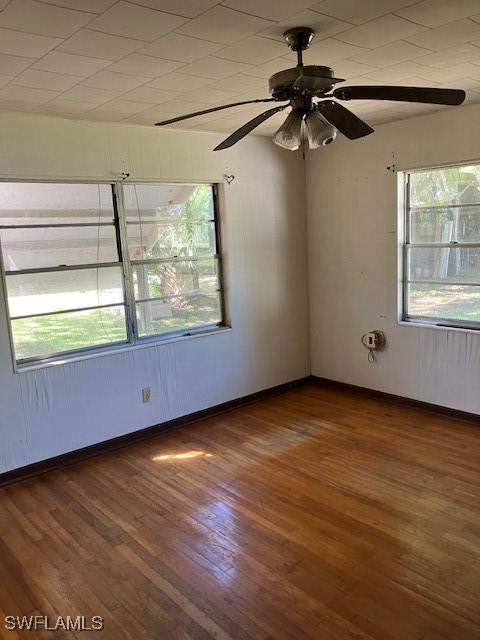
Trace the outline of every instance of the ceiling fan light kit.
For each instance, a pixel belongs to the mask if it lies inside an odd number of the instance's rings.
[[[215,151],[229,148],[271,117],[289,107],[291,111],[273,137],[273,141],[282,148],[294,151],[299,149],[305,136],[311,150],[332,143],[339,132],[349,139],[354,140],[370,134],[374,131],[370,126],[337,101],[364,100],[381,100],[437,104],[454,106],[462,104],[465,99],[465,91],[458,89],[392,86],[334,86],[345,81],[335,77],[333,69],[327,66],[311,65],[303,65],[303,51],[309,47],[314,35],[314,30],[308,27],[295,27],[284,32],[284,39],[291,50],[297,53],[297,66],[274,74],[269,80],[270,98],[255,99],[215,107],[156,123],[156,127],[166,125],[208,113],[246,104],[268,102],[282,102],[286,103],[262,112],[243,125],[215,147]]]
[[[313,108],[305,117],[305,126],[309,148],[314,149],[331,144],[335,139],[337,135],[337,129],[322,116],[318,110],[319,109]]]
[[[302,142],[302,135],[303,115],[293,110],[287,117],[284,122],[273,136],[273,141],[279,146],[285,149],[293,151],[298,150]]]

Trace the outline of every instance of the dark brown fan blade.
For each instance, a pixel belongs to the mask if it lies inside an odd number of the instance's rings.
[[[234,132],[216,147],[213,150],[222,150],[231,147],[258,126],[276,113],[286,108],[289,104],[288,103],[283,105],[270,109],[256,116]]]
[[[348,87],[339,87],[333,91],[333,96],[338,99],[344,100],[361,99],[385,100],[436,104],[451,105],[461,105],[465,99],[465,91],[458,89],[446,89],[440,88],[418,87],[388,86],[350,86]]]
[[[330,100],[325,100],[320,102],[316,105],[319,111],[325,118],[332,125],[348,138],[352,140],[371,134],[375,131],[366,123],[340,104]]]
[[[198,116],[216,111],[225,109],[246,104],[257,103],[270,102],[276,100],[273,98],[267,98],[263,99],[257,99],[232,103],[223,106],[215,107],[181,116],[176,117],[171,119],[155,123],[155,126],[160,126],[170,124]]]

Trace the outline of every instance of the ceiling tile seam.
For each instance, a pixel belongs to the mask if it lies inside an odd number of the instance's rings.
[[[126,75],[134,77],[145,77],[134,73],[130,73],[126,71],[116,72],[111,70],[111,67],[121,62],[129,57],[133,54],[138,53],[135,51],[130,54],[112,62],[112,64],[108,66],[103,68],[102,71],[108,71],[111,73],[118,73],[122,75]],[[150,78],[150,81],[168,74],[173,72],[178,73],[180,69],[189,64],[190,63],[178,63],[183,65],[182,66],[166,72],[161,74],[155,78],[155,77]],[[156,61],[162,60],[166,62],[176,62],[174,61],[168,60],[151,56],[147,56],[146,54],[138,54]]]
[[[104,29],[99,29],[92,26],[88,26],[88,30],[98,33],[104,34],[112,36],[119,38],[123,38],[134,41],[138,41],[142,43],[142,46],[145,46],[145,44],[149,44],[153,42],[159,38],[155,38],[155,40],[145,40],[141,38],[137,37],[133,37],[122,35],[121,36],[118,32],[108,31]],[[169,31],[162,35],[167,35],[172,32]]]
[[[68,8],[63,5],[59,5],[53,2],[46,2],[43,0],[34,0],[37,2],[43,5],[49,6],[53,6],[57,8],[63,9]],[[98,16],[103,14],[107,9],[101,13],[97,13],[90,11],[86,9],[81,9],[82,12],[90,14],[94,17],[92,18],[98,17]],[[13,1],[9,0],[9,1],[5,8]]]
[[[42,34],[31,31],[23,31],[18,29],[14,29],[10,27],[0,27],[1,29],[5,31],[9,31],[25,35],[25,34],[29,35],[33,35],[38,37],[54,39],[65,41],[67,39],[71,37],[72,36],[68,36],[68,38],[61,37]],[[84,27],[80,27],[81,30]],[[76,33],[77,31],[73,32]]]
[[[96,14],[89,11],[81,8],[77,8],[73,9],[70,7],[59,5],[54,5],[51,3],[44,2],[41,0],[31,0],[37,4],[48,7],[50,6],[54,6],[57,8],[62,9],[66,12],[74,12],[83,13],[92,16],[92,20],[97,16],[102,14]],[[9,0],[8,4],[2,9],[2,12],[11,4],[12,0]]]
[[[389,12],[396,17],[415,25],[421,27],[425,30],[430,30],[433,28],[417,22],[409,18],[399,15],[395,12]],[[453,22],[456,20],[452,20],[441,26],[445,26],[451,22]],[[420,3],[417,4],[421,4],[421,1]],[[422,32],[417,32],[420,33]]]
[[[91,20],[87,23],[81,26],[65,37],[64,36],[46,35],[43,33],[38,33],[34,31],[28,31],[16,29],[9,27],[0,27],[1,28],[8,31],[13,31],[18,33],[27,34],[33,35],[46,38],[54,38],[63,40],[64,42],[83,29],[88,28],[90,24],[99,14],[92,14],[89,12],[82,11],[82,13],[86,13],[87,15],[92,16]],[[10,1],[0,12],[0,16],[10,4]],[[52,6],[45,3],[41,3],[42,6]],[[31,0],[39,4],[41,4],[36,0]],[[55,7],[57,8],[61,8],[65,9],[65,7]]]
[[[149,41],[149,44],[155,44],[159,40],[167,36],[172,34],[184,37],[185,38],[207,43],[214,45],[221,47],[217,50],[219,51],[224,48],[231,46],[232,45],[222,43],[214,42],[198,36],[191,35],[187,35],[183,33],[180,33],[175,30],[172,30],[159,37],[152,41]],[[237,44],[236,42],[232,44]],[[241,40],[238,42],[242,42]]]
[[[141,4],[140,0],[124,0],[132,4],[146,8],[173,15],[180,18],[185,18],[190,21],[196,19],[200,17],[209,11],[213,8],[217,6],[224,6],[219,2],[215,4],[209,7],[204,11],[193,17],[180,14],[173,13],[172,11],[168,11],[164,9],[157,9],[148,5]],[[102,15],[101,13],[96,15]]]
[[[388,11],[385,13],[365,21],[359,24],[351,23],[353,27],[357,27],[365,25],[375,20],[394,13],[392,11]],[[351,22],[343,18],[339,18],[335,16],[331,15],[327,13],[322,13],[322,15],[337,20],[350,23]],[[415,0],[410,4],[405,7],[410,7],[421,3],[425,0]],[[317,13],[321,13],[313,8],[308,9]]]

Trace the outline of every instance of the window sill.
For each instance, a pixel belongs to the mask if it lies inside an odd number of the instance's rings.
[[[162,338],[157,337],[143,340],[134,344],[125,344],[70,356],[60,357],[53,360],[34,362],[23,365],[15,365],[15,373],[22,373],[49,367],[63,366],[72,363],[126,352],[140,349],[153,348],[168,344],[196,339],[203,337],[217,335],[227,333],[232,331],[231,327],[226,325],[210,330],[201,331],[187,335],[178,335]]]
[[[464,333],[468,333],[480,335],[480,328],[478,329],[471,327],[461,327],[440,325],[428,322],[423,322],[404,320],[397,320],[397,324],[401,326],[415,327],[417,328],[442,330],[459,332]]]

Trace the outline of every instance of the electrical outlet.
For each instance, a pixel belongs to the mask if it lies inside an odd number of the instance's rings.
[[[149,403],[151,399],[151,388],[149,387],[147,387],[142,389],[142,402],[145,403]]]

